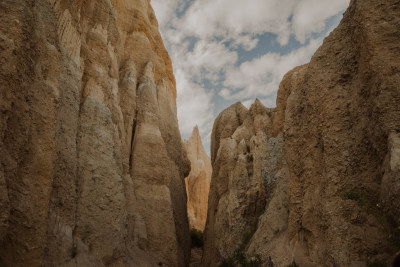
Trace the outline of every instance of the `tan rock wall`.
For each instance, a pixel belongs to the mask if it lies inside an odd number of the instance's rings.
[[[212,136],[212,144],[219,144],[216,148],[217,152],[214,156],[213,171],[209,200],[209,206],[205,234],[205,244],[202,262],[204,266],[217,266],[221,254],[225,257],[232,253],[241,242],[245,234],[251,231],[257,224],[258,217],[264,212],[268,191],[264,185],[267,179],[264,169],[268,147],[264,146],[268,139],[268,134],[265,130],[271,125],[272,110],[266,108],[257,100],[248,111],[240,102],[233,105],[221,113],[215,121]]]
[[[1,1],[0,6],[0,113],[0,266],[144,266],[162,263],[168,266],[184,266],[188,263],[190,251],[184,178],[188,174],[190,165],[183,149],[176,116],[176,91],[171,62],[162,42],[154,13],[148,0],[116,1],[42,0],[38,1]]]
[[[187,140],[184,141],[184,146],[191,164],[191,171],[185,179],[187,196],[187,203],[189,223],[189,227],[204,231],[206,221],[208,206],[208,199],[210,187],[211,174],[212,174],[211,160],[205,151],[200,136],[198,127],[196,126],[193,130],[191,137]]]
[[[214,266],[219,262],[218,251],[232,253],[235,244],[239,244],[252,218],[257,217],[256,230],[246,247],[248,255],[260,254],[265,263],[270,256],[277,266],[288,266],[294,257],[300,266],[363,266],[376,260],[388,260],[399,249],[393,241],[399,240],[398,181],[398,134],[400,130],[400,89],[400,62],[397,55],[400,51],[398,28],[400,21],[400,5],[399,1],[353,0],[340,25],[329,35],[308,64],[294,69],[286,75],[280,86],[277,101],[277,108],[264,115],[262,119],[273,122],[262,124],[265,137],[260,143],[265,150],[259,154],[250,149],[254,161],[264,159],[267,163],[259,167],[266,177],[275,177],[275,183],[270,184],[263,178],[265,209],[251,215],[240,212],[252,198],[244,195],[259,190],[260,186],[238,187],[239,181],[244,184],[251,184],[253,180],[244,166],[249,163],[239,152],[239,145],[260,135],[240,119],[246,112],[237,112],[238,104],[232,106],[219,115],[214,125],[212,156],[213,170],[203,263]],[[241,172],[230,171],[242,164]],[[277,144],[270,151],[271,143]],[[239,206],[236,199],[243,199]],[[241,135],[243,140],[234,139]],[[248,137],[242,134],[248,130]]]
[[[291,177],[289,189],[290,207],[289,229],[288,236],[296,250],[294,253],[304,258],[302,262],[308,262],[318,266],[325,260],[346,266],[359,266],[375,259],[387,258],[390,251],[388,226],[381,223],[382,219],[381,211],[375,209],[380,201],[379,197],[383,174],[382,167],[388,148],[388,137],[391,132],[400,130],[399,109],[400,92],[398,87],[400,62],[394,59],[396,53],[400,48],[398,38],[395,34],[399,22],[400,6],[394,1],[370,1],[352,1],[340,25],[324,42],[320,49],[316,52],[307,68],[304,78],[288,98],[285,119],[285,153],[290,169]],[[345,198],[347,192],[359,192],[359,200]],[[361,203],[366,199],[364,208]]]

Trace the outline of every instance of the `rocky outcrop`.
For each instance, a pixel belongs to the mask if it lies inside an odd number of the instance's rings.
[[[243,235],[253,230],[257,223],[258,217],[262,215],[273,184],[276,179],[275,169],[279,168],[276,164],[282,164],[282,150],[283,146],[282,135],[276,138],[271,138],[270,127],[272,123],[271,118],[273,110],[265,108],[257,99],[248,111],[241,103],[237,103],[224,111],[219,115],[214,124],[212,139],[212,148],[219,148],[214,150],[213,159],[213,171],[209,201],[209,207],[205,235],[205,243],[203,261],[203,266],[215,266],[221,255],[225,257],[237,247],[242,240]]]
[[[211,161],[204,149],[197,125],[193,130],[191,137],[187,140],[184,141],[184,146],[191,164],[191,171],[185,179],[187,196],[187,204],[189,223],[190,229],[194,228],[202,231],[204,230],[207,214],[209,190],[210,188],[210,181],[212,172]]]
[[[212,137],[212,157],[213,169],[203,262],[207,266],[216,266],[219,260],[219,254],[226,258],[247,235],[245,247],[248,255],[260,254],[265,262],[270,256],[277,266],[287,266],[294,258],[300,266],[364,266],[368,263],[388,261],[400,246],[399,217],[398,143],[400,128],[400,91],[398,85],[400,81],[400,62],[396,56],[400,51],[399,37],[396,33],[400,24],[400,5],[399,1],[352,0],[339,26],[329,35],[308,64],[294,69],[285,76],[279,88],[276,110],[266,109],[256,102],[248,111],[238,103],[221,113],[215,122]],[[260,119],[256,119],[254,110],[259,110]],[[264,163],[256,167],[258,160]]]
[[[190,165],[183,148],[177,122],[175,82],[170,59],[162,43],[156,19],[149,0],[104,0],[96,1],[68,0],[0,1],[0,4],[0,243],[0,266],[154,266],[160,264],[167,266],[184,266],[188,264],[190,251],[184,177],[188,175]]]

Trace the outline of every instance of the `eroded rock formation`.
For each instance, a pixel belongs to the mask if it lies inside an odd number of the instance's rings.
[[[212,172],[211,161],[204,149],[197,125],[193,130],[191,137],[187,140],[184,141],[184,146],[191,164],[191,172],[185,179],[187,195],[188,199],[187,204],[189,223],[189,227],[203,231],[205,226],[207,213],[209,189],[210,189],[210,181]]]
[[[222,112],[215,122],[212,139],[212,147],[219,149],[212,150],[213,164],[213,175],[211,186],[208,216],[205,235],[205,244],[203,262],[204,266],[214,266],[219,261],[221,256],[227,257],[238,247],[244,236],[254,231],[260,216],[269,216],[275,223],[269,226],[283,227],[288,216],[287,207],[288,168],[284,156],[283,133],[273,137],[273,117],[275,110],[264,107],[257,99],[248,111],[240,102]],[[267,203],[271,207],[269,213],[265,213]]]
[[[260,254],[265,261],[270,256],[277,266],[287,266],[294,258],[300,266],[364,266],[368,263],[388,261],[399,248],[399,193],[400,73],[400,38],[398,34],[400,22],[400,1],[352,0],[339,26],[329,35],[308,64],[294,69],[285,76],[279,89],[276,109],[267,109],[257,102],[248,110],[240,104],[236,104],[222,112],[215,122],[212,137],[212,160],[213,168],[203,261],[204,266],[216,266],[222,256],[229,256],[242,241],[244,235],[249,234],[251,238],[245,245],[248,255]]]
[[[149,0],[69,0],[0,1],[0,239],[0,266],[154,266],[161,263],[165,266],[186,266],[189,260],[190,248],[184,179],[189,174],[190,166],[183,148],[177,122],[175,82],[170,59],[161,40],[156,19]]]

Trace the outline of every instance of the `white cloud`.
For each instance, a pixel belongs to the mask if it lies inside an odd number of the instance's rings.
[[[225,89],[220,92],[220,95],[226,99],[231,100],[237,100],[249,98],[254,98],[258,96],[268,96],[276,92],[280,82],[285,74],[294,67],[308,62],[311,57],[322,42],[322,38],[317,39],[312,39],[308,45],[295,50],[288,54],[284,55],[273,53],[268,53],[261,57],[253,60],[242,63],[239,67],[230,69],[227,71],[226,78],[224,82]]]
[[[150,0],[154,9],[159,23],[162,36],[171,57],[177,82],[178,97],[177,102],[179,124],[182,135],[186,139],[191,133],[193,128],[197,123],[204,143],[207,149],[214,119],[213,111],[223,109],[214,102],[214,96],[218,95],[229,101],[235,100],[242,101],[249,106],[257,96],[266,106],[274,106],[276,93],[280,82],[285,73],[296,66],[306,63],[321,43],[323,38],[313,39],[313,34],[327,31],[327,20],[347,7],[350,0],[196,0]],[[266,33],[272,33],[277,37],[273,42],[279,43],[282,47],[288,44],[292,35],[303,46],[285,55],[277,53],[266,53],[254,59],[247,59],[240,54],[241,49],[248,51],[259,49],[259,38]],[[208,89],[204,84],[211,85]]]
[[[195,36],[202,39],[211,39],[216,37],[226,39],[239,39],[243,33],[260,34],[268,32],[277,34],[279,43],[284,46],[288,43],[290,35],[294,33],[296,37],[300,42],[304,43],[305,39],[313,33],[321,32],[324,28],[327,19],[337,14],[349,4],[349,0],[254,0],[196,0],[191,6],[183,17],[177,24],[186,35]]]
[[[242,36],[237,37],[239,38],[234,39],[232,44],[231,46],[232,48],[236,48],[240,47],[247,51],[250,51],[254,49],[257,45],[259,41],[258,38],[253,37],[250,35],[244,35]]]
[[[206,148],[208,148],[210,143],[210,136],[214,119],[213,113],[214,107],[211,100],[212,98],[212,94],[207,92],[204,88],[190,81],[184,72],[180,70],[175,72],[178,90],[177,92],[179,96],[177,100],[178,110],[178,120],[182,136],[187,139],[190,135],[194,127],[198,124],[200,134],[203,138],[203,142]]]
[[[188,66],[193,67],[200,69],[204,69],[210,71],[218,71],[223,70],[224,66],[234,64],[237,60],[238,57],[236,52],[232,52],[227,48],[223,44],[215,42],[207,42],[203,40],[199,40],[195,45],[193,51],[186,54],[185,59],[185,66],[188,67]]]
[[[270,32],[285,35],[290,31],[288,20],[297,1],[289,0],[249,0],[245,1],[241,0],[196,0],[180,21],[181,29],[188,35],[195,36],[204,39],[210,39],[217,37],[227,39],[238,39],[242,33],[262,34],[266,32]]]
[[[156,1],[152,0],[154,1],[151,1],[152,6],[156,14],[158,22],[161,27],[165,26],[174,16],[175,12],[178,7],[178,3],[180,0]]]
[[[298,40],[303,44],[309,36],[310,37],[312,33],[324,31],[326,20],[335,15],[339,13],[345,7],[349,4],[349,0],[303,0],[299,1],[294,11],[292,22],[292,28],[297,40]]]

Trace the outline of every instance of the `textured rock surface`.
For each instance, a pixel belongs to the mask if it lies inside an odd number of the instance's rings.
[[[175,81],[170,60],[161,40],[156,19],[149,0],[102,0],[98,1],[68,0],[0,1],[0,230],[0,266],[154,266],[161,262],[170,266],[188,265],[190,250],[184,178],[188,174],[190,165],[183,148],[177,122]]]
[[[274,178],[266,176],[264,169],[267,153],[272,152],[265,145],[269,137],[268,129],[271,129],[271,109],[267,109],[257,100],[248,111],[240,102],[221,112],[214,124],[212,139],[212,147],[218,152],[213,154],[213,171],[209,201],[209,207],[205,235],[205,243],[203,261],[203,266],[215,266],[220,254],[225,255],[234,250],[237,245],[241,242],[243,234],[251,230],[264,210],[268,193],[264,184],[271,182]]]
[[[191,173],[185,178],[187,197],[187,204],[189,223],[189,227],[203,231],[204,230],[207,214],[208,200],[210,185],[210,181],[212,172],[211,161],[204,149],[197,125],[193,130],[191,137],[187,140],[184,141],[184,146],[191,164]]]
[[[363,266],[376,260],[389,260],[396,250],[395,239],[400,240],[399,231],[394,230],[399,226],[399,179],[398,164],[400,121],[400,60],[400,41],[398,31],[400,24],[400,1],[352,0],[339,26],[326,39],[308,64],[297,68],[287,74],[280,86],[276,109],[269,111],[262,118],[273,123],[262,124],[265,137],[259,144],[265,151],[256,154],[250,143],[249,155],[253,155],[252,160],[243,160],[243,153],[239,146],[261,135],[253,130],[254,125],[246,125],[246,112],[237,104],[224,111],[214,123],[212,156],[213,170],[203,263],[214,266],[218,263],[218,250],[230,252],[249,228],[252,220],[256,218],[256,230],[246,248],[249,254],[261,254],[264,260],[270,255],[277,266],[287,266],[294,256],[299,266]],[[245,203],[252,197],[240,195],[257,191],[266,196],[250,205],[236,203]],[[239,181],[246,185],[253,183],[255,172],[264,172],[261,186],[257,184],[247,187],[239,187]],[[266,162],[258,170],[253,166],[253,177],[243,167],[258,160]],[[258,207],[265,205],[265,209],[250,214],[242,212],[243,206]],[[237,137],[244,132],[249,132],[249,136]],[[239,169],[242,164],[242,172],[228,171]]]
[[[388,151],[383,165],[384,175],[382,179],[381,196],[381,200],[387,213],[391,215],[397,225],[400,225],[400,160],[400,133],[393,132],[389,134],[388,141]]]

